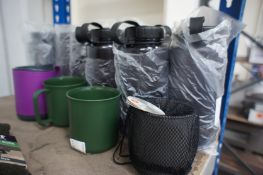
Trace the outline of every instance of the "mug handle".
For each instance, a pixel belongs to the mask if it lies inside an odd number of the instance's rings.
[[[46,120],[42,120],[40,114],[38,106],[39,106],[38,101],[39,96],[43,93],[46,92],[50,91],[47,89],[41,89],[36,91],[35,91],[33,95],[34,109],[36,119],[37,123],[41,125],[42,126],[49,126],[52,121],[52,119],[48,117]]]

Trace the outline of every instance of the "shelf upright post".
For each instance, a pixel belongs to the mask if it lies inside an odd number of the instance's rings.
[[[225,91],[224,95],[222,99],[222,105],[220,114],[220,118],[221,132],[219,136],[219,140],[218,149],[219,154],[217,157],[214,169],[214,175],[218,174],[219,163],[221,155],[221,150],[223,143],[225,127],[226,126],[228,110],[229,102],[231,94],[231,87],[233,76],[234,69],[236,60],[238,44],[239,42],[239,36],[237,36],[230,44],[228,50],[228,62],[226,74],[225,85]],[[246,0],[221,0],[219,10],[229,15],[238,20],[242,20],[246,2]]]
[[[69,24],[71,23],[70,10],[70,0],[53,0],[53,23],[56,24]]]

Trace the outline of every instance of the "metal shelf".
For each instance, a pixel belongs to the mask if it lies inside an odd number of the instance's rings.
[[[69,24],[71,23],[70,10],[70,0],[53,0],[53,23],[56,24]]]
[[[235,64],[236,60],[239,37],[239,36],[233,40],[230,45],[228,49],[228,62],[226,74],[225,87],[225,94],[223,95],[221,108],[220,115],[221,132],[219,138],[218,150],[219,154],[216,161],[214,171],[214,175],[218,175],[218,167],[221,155],[221,151],[223,143],[225,127],[226,127],[227,118],[229,102],[231,94],[231,85],[233,77]],[[221,0],[219,10],[229,15],[238,20],[242,20],[246,2],[246,0],[233,0],[232,3],[231,7],[227,7],[227,1],[225,0]]]

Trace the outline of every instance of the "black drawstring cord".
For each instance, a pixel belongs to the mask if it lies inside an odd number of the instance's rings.
[[[123,135],[113,154],[113,162],[119,165],[124,165],[132,163],[130,162],[132,161],[123,162],[119,162],[116,158],[116,154],[119,149],[119,157],[129,157],[129,155],[123,155],[122,152],[122,148],[125,136],[126,135]]]
[[[131,164],[131,161],[123,162],[119,162],[116,158],[116,154],[119,149],[119,157],[124,157],[126,158],[130,156],[128,154],[126,155],[122,153],[124,140],[125,139],[125,135],[127,126],[127,122],[128,114],[127,117],[124,123],[123,134],[120,140],[120,141],[117,146],[113,154],[113,162],[119,165],[122,165]]]

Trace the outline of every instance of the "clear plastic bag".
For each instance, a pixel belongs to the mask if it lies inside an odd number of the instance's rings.
[[[85,77],[85,64],[87,57],[87,46],[86,44],[82,44],[76,41],[74,34],[71,39],[71,44],[72,46],[70,50],[70,59],[69,64],[70,74],[74,76],[78,76]]]
[[[115,76],[114,60],[112,59],[108,59],[90,58],[86,58],[85,61],[85,76],[87,81],[89,85],[102,85],[112,87],[116,87],[114,74]]]
[[[115,72],[115,79],[117,86],[122,92],[121,113],[122,118],[125,118],[127,110],[127,106],[125,102],[127,96],[135,96],[144,98],[167,97],[168,93],[168,85],[169,63],[169,49],[165,47],[160,47],[149,51],[144,53],[128,53],[123,51],[116,45],[114,45],[113,50],[115,57],[114,56],[116,74]]]
[[[62,75],[69,75],[70,73],[69,65],[71,54],[72,42],[72,38],[74,35],[74,27],[71,25],[55,25],[55,34],[56,32],[55,39],[55,54],[56,56],[55,65],[59,67]]]
[[[178,99],[186,100],[192,104],[200,117],[200,128],[199,149],[207,149],[215,142],[218,130],[218,127],[214,125],[215,119],[216,99],[224,94],[224,86],[227,61],[227,51],[230,41],[243,29],[244,25],[240,22],[230,17],[225,14],[207,7],[200,7],[189,16],[194,17],[205,16],[205,21],[204,26],[214,26],[212,29],[196,34],[189,35],[189,18],[182,20],[180,24],[173,32],[172,39],[170,57],[169,93],[169,96]]]
[[[43,65],[54,64],[55,60],[55,50],[54,41],[55,33],[52,25],[44,24],[40,24],[26,23],[24,26],[24,37],[26,52],[26,56],[28,60],[29,64],[36,65]]]

